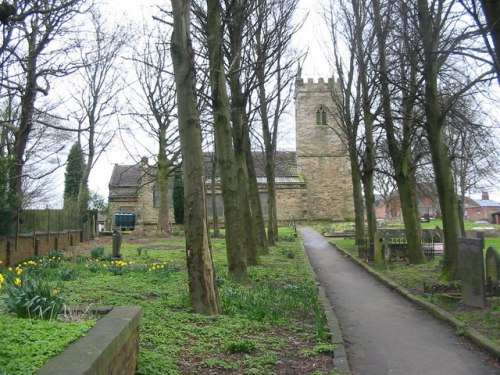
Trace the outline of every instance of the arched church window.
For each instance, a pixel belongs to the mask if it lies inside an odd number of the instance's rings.
[[[316,124],[319,125],[327,125],[327,113],[324,107],[321,105],[317,111],[316,114]]]

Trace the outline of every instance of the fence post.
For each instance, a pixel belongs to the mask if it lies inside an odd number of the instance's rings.
[[[50,248],[49,244],[50,246],[50,210],[47,206],[47,231],[46,235],[47,239],[47,244]]]
[[[17,251],[18,249],[19,243],[20,225],[20,208],[17,209],[16,220],[16,225],[15,236],[15,240],[14,251]]]
[[[6,266],[11,266],[12,264],[12,245],[11,241],[7,240],[6,247]]]
[[[33,221],[32,228],[33,240],[33,244],[32,244],[35,254],[35,256],[37,256],[36,239],[36,212],[38,211],[33,211]]]

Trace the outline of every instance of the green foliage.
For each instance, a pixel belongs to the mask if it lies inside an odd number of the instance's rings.
[[[240,340],[242,341],[229,342],[226,347],[227,351],[231,353],[250,353],[255,350],[257,349],[257,343],[254,342],[249,340]]]
[[[63,298],[53,293],[48,283],[26,275],[22,279],[18,278],[5,283],[5,292],[4,299],[7,309],[18,317],[23,318],[40,318],[46,320],[51,320],[56,318],[63,306],[64,302]]]
[[[107,213],[108,211],[108,203],[105,197],[96,192],[90,190],[89,194],[88,203],[89,209],[93,210],[97,210],[102,213]]]
[[[95,273],[101,270],[102,268],[100,264],[96,262],[92,262],[86,265],[87,268],[90,272]]]
[[[32,320],[14,317],[4,313],[0,313],[0,353],[0,374],[4,374],[29,375],[33,374],[49,359],[60,352],[70,343],[81,337],[95,324],[95,320],[82,321],[77,323],[66,323],[55,321]]]
[[[92,249],[91,248],[90,255],[92,259],[99,259],[103,258],[105,250],[103,246],[99,246]]]
[[[295,235],[279,235],[278,237],[278,241],[293,242],[295,242],[297,238]]]
[[[84,172],[85,164],[83,152],[79,143],[74,143],[69,152],[67,162],[65,174],[64,191],[64,206],[68,207],[69,204],[73,204],[77,202],[80,188],[81,181],[82,181]]]
[[[173,195],[174,217],[176,224],[184,224],[184,185],[181,171],[176,171],[174,178]]]
[[[59,269],[43,268],[44,278],[51,280],[60,280],[60,271],[67,268],[74,270],[79,279],[60,282],[58,286],[68,305],[140,305],[144,307],[144,315],[141,324],[141,346],[136,373],[146,375],[162,374],[205,373],[209,367],[214,374],[236,369],[239,373],[270,374],[275,372],[274,366],[279,365],[281,356],[297,356],[295,343],[300,341],[300,347],[313,349],[328,333],[313,277],[306,265],[300,242],[286,242],[270,249],[271,254],[263,258],[261,265],[250,268],[251,282],[247,285],[241,285],[227,279],[227,257],[224,240],[216,239],[212,241],[217,280],[226,310],[217,316],[207,317],[192,313],[189,303],[189,291],[185,260],[184,238],[179,237],[170,238],[139,245],[149,249],[147,257],[137,251],[138,244],[123,242],[121,251],[123,258],[127,260],[126,271],[115,275],[112,271],[107,271],[111,263],[89,257],[84,265],[85,256],[79,264],[64,257]],[[285,248],[295,253],[293,258],[284,257]],[[111,242],[104,246],[104,253],[110,253]],[[185,368],[185,358],[190,358],[189,369]],[[30,266],[36,269],[43,266],[38,264]]]
[[[76,278],[76,273],[74,269],[72,268],[65,268],[59,271],[59,275],[60,279],[64,281],[75,280]]]
[[[290,259],[296,258],[295,257],[296,253],[295,252],[293,249],[287,248],[281,249],[281,254]]]
[[[324,343],[319,343],[311,349],[305,349],[300,351],[300,353],[304,356],[309,357],[316,356],[320,354],[333,354],[333,353],[337,346],[336,344]]]
[[[270,284],[257,284],[248,289],[240,288],[234,288],[230,286],[223,287],[220,291],[223,309],[227,313],[231,315],[238,314],[243,314],[254,320],[261,321],[276,322],[288,318],[298,318],[304,320],[309,314],[314,313],[315,306],[320,306],[317,297],[317,292],[314,285],[295,284],[277,285],[269,283]]]

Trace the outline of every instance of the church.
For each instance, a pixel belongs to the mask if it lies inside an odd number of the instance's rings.
[[[290,220],[305,221],[329,220],[339,221],[353,219],[352,186],[348,153],[334,129],[337,125],[331,93],[334,89],[335,82],[332,78],[326,81],[320,79],[316,82],[311,79],[305,80],[299,77],[295,81],[295,112],[296,152],[276,152],[276,176],[277,212],[279,224],[288,224]],[[109,184],[109,211],[111,216],[122,213],[135,214],[136,226],[151,226],[157,223],[159,205],[155,180],[154,166],[150,166],[144,157],[138,165],[115,165]],[[267,212],[267,199],[265,169],[262,153],[255,152],[254,157],[262,207],[265,217]],[[222,197],[217,186],[216,200],[219,217],[223,217]],[[210,176],[207,174],[207,202],[211,202]],[[205,154],[206,171],[209,167],[210,154]],[[209,203],[207,208],[210,220],[212,208]]]

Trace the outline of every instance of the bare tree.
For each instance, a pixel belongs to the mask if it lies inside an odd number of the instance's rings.
[[[141,90],[137,95],[137,99],[129,105],[133,108],[132,115],[139,129],[133,132],[141,131],[146,133],[148,138],[152,138],[157,145],[157,152],[156,175],[154,179],[157,187],[153,190],[157,193],[159,213],[157,227],[157,232],[167,234],[171,233],[168,203],[169,176],[180,167],[180,149],[178,129],[176,121],[176,99],[175,84],[170,63],[169,52],[168,54],[170,33],[160,29],[157,33],[149,32],[143,50],[136,53],[134,58],[136,73]]]
[[[363,180],[366,213],[368,225],[368,239],[370,244],[375,244],[376,219],[374,209],[373,176],[375,165],[375,160],[373,134],[373,125],[377,110],[374,103],[375,93],[374,77],[373,70],[369,69],[369,61],[374,51],[374,33],[368,22],[367,16],[362,10],[367,5],[365,1],[356,0],[351,2],[342,1],[338,3],[330,2],[329,8],[324,10],[324,17],[330,29],[332,44],[333,64],[339,76],[337,84],[332,87],[332,98],[335,105],[334,110],[338,118],[338,123],[332,128],[338,135],[349,153],[351,168],[351,177],[353,185],[353,196],[355,220],[356,244],[361,245],[366,243],[364,224],[365,212],[363,205],[362,186]],[[347,52],[341,53],[341,45],[345,45]],[[364,124],[364,132],[360,129]]]
[[[291,42],[292,38],[302,23],[294,24],[294,17],[298,4],[298,0],[283,0],[275,1],[261,0],[256,2],[255,15],[252,27],[254,31],[252,36],[251,45],[253,50],[253,68],[255,72],[256,84],[256,89],[258,97],[256,104],[262,126],[262,137],[264,147],[268,202],[268,244],[273,245],[277,237],[277,207],[275,179],[275,163],[280,119],[290,104],[292,99],[291,88],[295,78],[295,67],[303,56],[292,49]]]
[[[241,282],[246,282],[248,278],[246,252],[241,241],[243,228],[243,221],[240,206],[235,154],[232,138],[232,132],[230,124],[230,109],[229,100],[226,88],[226,77],[224,64],[222,31],[221,26],[221,14],[220,3],[215,0],[207,0],[207,33],[210,74],[211,95],[214,123],[217,158],[221,176],[221,183],[224,206],[224,214],[226,226],[226,244],[230,277]]]
[[[220,310],[220,303],[210,249],[206,216],[205,189],[200,121],[195,90],[194,52],[191,45],[190,14],[191,0],[171,0],[173,19],[173,30],[171,44],[171,50],[178,103],[178,116],[181,146],[183,158],[184,176],[186,249],[191,304],[195,312],[206,314],[217,314]]]
[[[113,139],[115,131],[110,126],[113,119],[120,109],[119,96],[124,87],[121,70],[117,67],[120,60],[120,55],[127,43],[128,37],[123,26],[114,26],[111,30],[107,27],[98,11],[92,10],[90,14],[90,21],[91,29],[89,38],[78,37],[79,55],[83,67],[78,72],[81,84],[74,85],[77,91],[72,95],[77,107],[72,116],[77,123],[78,135],[78,141],[86,154],[86,161],[78,198],[79,206],[82,213],[88,209],[88,182],[90,174],[97,161]]]
[[[48,95],[53,78],[67,75],[73,64],[65,59],[70,48],[71,39],[67,37],[70,30],[70,22],[78,13],[83,2],[82,0],[36,0],[29,2],[22,2],[17,4],[17,16],[11,16],[11,22],[3,26],[4,30],[2,44],[0,50],[2,61],[2,95],[7,92],[15,93],[14,105],[19,106],[18,116],[13,123],[3,121],[0,125],[12,132],[13,136],[11,155],[16,161],[15,172],[10,183],[11,190],[21,196],[22,192],[22,180],[26,175],[24,167],[27,147],[35,124],[36,104],[40,94]]]
[[[453,1],[441,0],[430,3],[426,0],[418,0],[416,6],[418,14],[418,26],[421,39],[421,62],[422,76],[425,83],[422,99],[425,116],[424,127],[429,145],[443,220],[445,249],[442,278],[447,280],[459,278],[458,259],[458,239],[460,235],[460,230],[457,199],[453,177],[450,157],[444,136],[450,110],[456,105],[459,98],[483,81],[492,79],[492,71],[483,67],[479,68],[481,51],[477,47],[477,43],[472,43],[480,34],[471,23],[464,22],[464,14],[455,10]],[[468,58],[471,54],[474,50],[474,68]]]
[[[373,0],[373,21],[377,37],[378,53],[377,68],[380,80],[380,91],[383,114],[383,127],[385,131],[389,153],[393,166],[401,204],[402,213],[408,245],[408,255],[410,262],[416,264],[425,262],[421,241],[421,227],[417,196],[415,186],[415,173],[417,161],[413,154],[414,139],[416,132],[414,117],[416,101],[416,91],[419,85],[416,61],[418,51],[415,47],[414,40],[416,33],[409,21],[408,15],[413,10],[404,2],[387,2],[383,9],[380,0]],[[403,53],[395,53],[391,60],[389,43]],[[399,35],[390,34],[389,30],[397,29],[395,23],[400,20]],[[397,84],[393,85],[393,79]],[[394,103],[396,97],[398,102]]]

